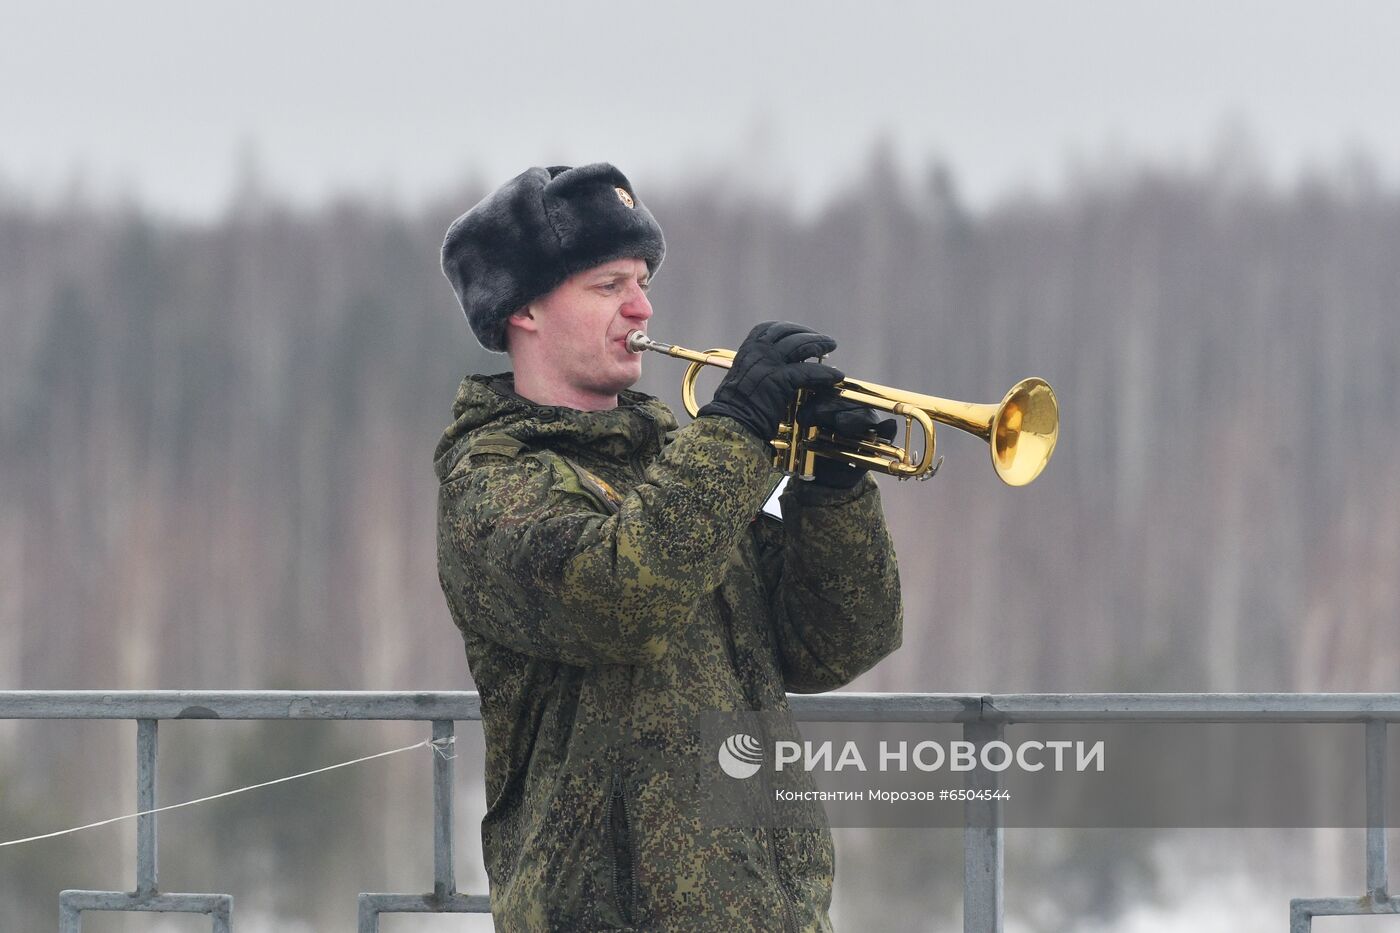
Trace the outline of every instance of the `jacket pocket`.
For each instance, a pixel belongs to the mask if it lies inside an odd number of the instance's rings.
[[[635,922],[636,897],[636,881],[634,867],[634,852],[629,815],[621,772],[615,769],[612,774],[611,789],[605,812],[605,827],[612,859],[611,883],[614,902],[624,922],[631,924]]]

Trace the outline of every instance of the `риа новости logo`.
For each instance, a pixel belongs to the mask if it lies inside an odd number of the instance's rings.
[[[732,778],[743,779],[753,776],[761,767],[763,758],[762,747],[758,740],[748,734],[738,733],[731,736],[721,744],[718,754],[718,760],[723,771]]]

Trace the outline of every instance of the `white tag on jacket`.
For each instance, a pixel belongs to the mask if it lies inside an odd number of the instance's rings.
[[[762,507],[761,512],[779,521],[783,518],[779,499],[790,478],[784,474],[775,486]]]

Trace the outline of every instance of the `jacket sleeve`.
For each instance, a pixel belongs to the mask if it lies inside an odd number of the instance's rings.
[[[562,492],[549,457],[475,454],[464,457],[439,485],[439,578],[456,624],[521,653],[572,664],[647,663],[662,655],[674,630],[686,620],[700,596],[720,585],[729,556],[762,503],[771,476],[766,446],[728,418],[703,417],[683,429],[646,471],[645,482],[624,498],[615,514],[607,515],[583,496]]]
[[[847,684],[899,647],[902,641],[902,603],[897,565],[875,481],[868,474],[851,490],[833,490],[791,482],[782,497],[783,522],[761,521],[757,527],[761,568],[770,601],[771,616],[786,689],[801,693],[823,692]]]

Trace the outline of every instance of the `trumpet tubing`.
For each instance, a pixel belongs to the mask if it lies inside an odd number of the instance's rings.
[[[903,445],[888,444],[874,438],[858,439],[839,438],[800,424],[800,399],[771,443],[775,450],[775,465],[792,474],[811,478],[813,456],[837,459],[898,477],[927,479],[937,467],[933,460],[936,444],[934,421],[980,437],[989,444],[993,466],[1000,480],[1011,486],[1027,485],[1041,473],[1053,453],[1058,437],[1058,403],[1052,388],[1042,379],[1031,377],[1016,383],[997,404],[968,403],[915,393],[859,379],[846,378],[834,386],[842,398],[902,417],[905,429]],[[736,352],[724,348],[699,351],[657,341],[636,330],[627,335],[627,349],[639,353],[647,349],[689,362],[682,384],[682,399],[688,413],[694,418],[699,409],[695,396],[695,383],[703,366],[730,369]],[[910,454],[909,445],[916,422],[924,434],[923,449],[917,459]]]

